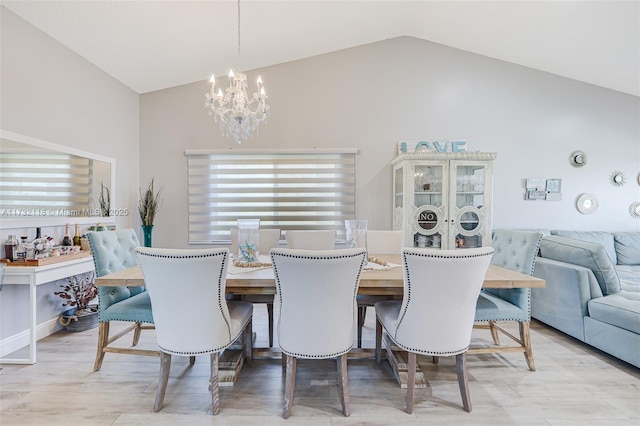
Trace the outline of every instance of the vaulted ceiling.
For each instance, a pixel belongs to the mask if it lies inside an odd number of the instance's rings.
[[[640,97],[640,1],[624,1],[300,1],[247,0],[241,2],[241,69],[247,70],[276,64],[400,36],[412,36],[630,94]],[[139,94],[206,79],[213,73],[226,74],[231,67],[237,68],[237,4],[234,0],[202,1],[9,1],[1,0],[0,4],[71,49]]]

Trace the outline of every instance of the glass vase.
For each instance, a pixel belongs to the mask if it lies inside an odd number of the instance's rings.
[[[259,227],[260,219],[237,219],[238,243],[238,259],[242,262],[255,262],[259,261]]]
[[[346,238],[346,248],[366,248],[367,236],[367,220],[345,220]]]
[[[152,247],[152,237],[153,225],[142,225],[143,235],[143,245],[146,247]]]

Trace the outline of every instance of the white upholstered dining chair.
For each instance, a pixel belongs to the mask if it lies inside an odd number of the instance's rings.
[[[385,254],[401,254],[404,244],[402,231],[378,230],[367,230],[367,252],[369,256]],[[357,328],[357,347],[362,348],[362,334],[366,318],[367,308],[372,307],[379,301],[393,299],[393,296],[382,296],[358,295],[357,300],[358,307]]]
[[[240,295],[239,300],[250,302],[256,304],[266,303],[268,322],[268,335],[269,347],[273,346],[274,305],[274,295],[264,295],[256,294],[254,295]],[[260,255],[269,255],[270,249],[278,247],[281,235],[281,229],[259,228],[258,247]],[[231,254],[237,256],[238,254],[238,235],[237,228],[231,228],[230,232],[232,245]]]
[[[218,386],[218,355],[242,335],[247,363],[252,364],[252,322],[253,304],[246,302],[229,302],[225,299],[226,275],[229,259],[228,249],[167,249],[138,247],[136,251],[152,306],[158,344],[161,354],[159,381],[154,410],[159,411],[163,406],[169,375],[172,355],[183,356],[210,355],[211,371],[209,385],[212,400],[213,414],[218,414],[220,410]]]
[[[382,301],[375,304],[377,321],[376,330],[376,361],[380,363],[382,334],[383,329],[394,344],[408,352],[408,373],[406,403],[406,411],[412,414],[417,354],[436,356],[456,356],[458,382],[465,411],[472,411],[467,381],[466,352],[470,343],[474,320],[475,307],[493,252],[491,246],[472,249],[458,250],[449,250],[414,248],[404,248],[402,253],[404,270],[404,293],[402,301]]]
[[[285,235],[287,243],[287,248],[293,249],[314,250],[327,250],[334,249],[335,245],[336,232],[333,230],[287,230]]]
[[[365,262],[366,252],[362,247],[353,249],[323,250],[271,249],[271,255],[275,275],[277,296],[280,304],[280,313],[277,325],[278,342],[286,361],[284,406],[283,417],[288,418],[292,412],[297,358],[313,359],[338,358],[338,382],[342,405],[343,415],[350,416],[347,369],[347,353],[352,349],[356,308],[356,297],[362,268]]]
[[[369,255],[382,254],[400,254],[404,246],[403,235],[403,231],[391,230],[367,230],[367,251]]]

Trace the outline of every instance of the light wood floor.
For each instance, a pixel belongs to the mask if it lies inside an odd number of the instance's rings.
[[[399,388],[386,361],[379,367],[373,360],[350,360],[348,366],[352,413],[347,419],[341,415],[335,360],[301,361],[298,366],[297,384],[292,415],[288,420],[282,420],[283,389],[282,370],[280,360],[256,360],[252,367],[244,367],[236,387],[221,388],[221,415],[212,416],[207,384],[209,369],[207,357],[199,357],[192,367],[186,359],[176,358],[173,363],[164,409],[158,413],[153,412],[159,365],[159,358],[106,354],[101,371],[92,372],[97,338],[97,329],[79,333],[59,332],[38,342],[38,364],[30,366],[3,365],[0,371],[0,421],[1,425],[259,425],[452,425],[621,425],[640,426],[640,370],[585,345],[538,322],[531,324],[536,373],[528,371],[523,354],[469,356],[469,377],[473,412],[463,412],[456,379],[454,358],[442,358],[436,366],[427,357],[418,359],[430,385],[425,389],[417,389],[413,415],[404,413],[404,391]],[[257,333],[257,346],[266,346],[266,310],[263,305],[256,305],[253,328]],[[365,346],[373,346],[374,316],[370,309],[365,330]],[[473,344],[489,344],[490,336],[487,330],[475,330]],[[142,346],[154,347],[154,332],[143,333]]]

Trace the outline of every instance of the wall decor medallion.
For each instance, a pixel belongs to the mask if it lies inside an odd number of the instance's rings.
[[[590,214],[596,211],[599,205],[598,200],[594,194],[588,193],[584,193],[579,196],[577,200],[576,207],[579,212],[583,214]]]
[[[571,153],[570,160],[570,164],[575,167],[581,167],[587,164],[587,158],[585,153],[581,151],[575,151]]]
[[[636,201],[631,204],[629,208],[629,212],[631,216],[632,217],[636,219],[640,219],[640,202],[638,201]]]
[[[619,171],[615,171],[611,173],[610,178],[610,183],[614,186],[622,186],[626,183],[626,179],[623,172]]]

